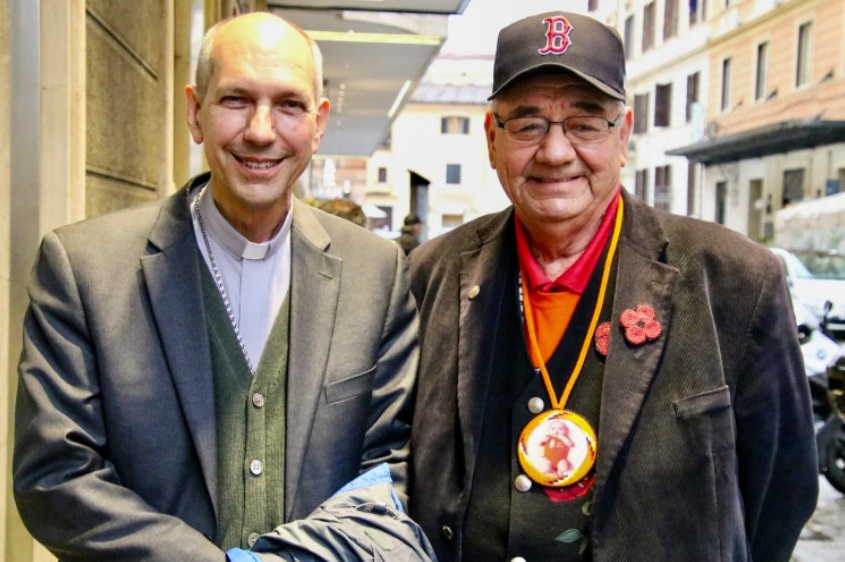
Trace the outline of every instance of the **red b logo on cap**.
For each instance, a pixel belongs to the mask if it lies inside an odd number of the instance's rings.
[[[571,43],[569,36],[572,27],[568,20],[562,16],[551,16],[546,18],[542,21],[547,24],[547,30],[546,34],[547,40],[546,45],[537,51],[542,55],[551,54],[561,54],[565,52]]]

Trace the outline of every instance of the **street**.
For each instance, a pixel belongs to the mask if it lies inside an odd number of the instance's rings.
[[[820,489],[817,507],[812,517],[802,532],[790,562],[842,562],[845,551],[845,496],[834,489],[824,478],[820,477]]]

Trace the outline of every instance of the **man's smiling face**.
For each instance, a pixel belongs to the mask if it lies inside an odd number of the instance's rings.
[[[261,21],[257,26],[236,21],[218,31],[212,49],[213,70],[205,93],[192,88],[188,92],[188,122],[194,141],[202,143],[211,174],[211,183],[216,203],[233,224],[244,213],[288,207],[293,184],[306,168],[319,144],[328,118],[328,100],[316,100],[314,59],[307,41],[295,30],[278,21]]]
[[[529,226],[539,224],[550,225],[601,214],[617,191],[620,180],[620,169],[625,164],[632,117],[620,102],[605,95],[578,77],[560,72],[530,76],[522,79],[497,97],[486,120],[488,150],[491,164],[497,171],[501,183],[523,223]],[[568,117],[583,116],[597,117],[614,124],[599,141],[583,143],[569,139],[559,124],[551,127],[546,135],[532,142],[513,140],[498,124],[514,117],[538,116],[559,123]]]

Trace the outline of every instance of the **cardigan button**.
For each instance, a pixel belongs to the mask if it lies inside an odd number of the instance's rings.
[[[441,527],[441,531],[443,535],[446,540],[450,541],[454,539],[454,535],[453,530],[447,525],[445,525]]]
[[[259,533],[254,532],[249,534],[248,539],[248,545],[251,547],[255,544],[260,536]]]
[[[480,286],[478,285],[474,285],[469,289],[468,294],[468,298],[471,300],[476,298],[480,292]]]
[[[259,476],[263,473],[264,467],[261,461],[256,459],[251,461],[249,468],[250,471],[253,476]]]
[[[252,401],[253,405],[257,408],[262,408],[265,404],[265,398],[261,393],[257,392],[252,395]]]
[[[520,556],[519,556],[512,558],[510,562],[527,562],[526,559]]]

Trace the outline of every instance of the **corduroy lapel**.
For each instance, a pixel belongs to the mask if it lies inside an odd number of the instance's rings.
[[[618,273],[610,322],[618,323],[624,311],[642,305],[650,305],[663,329],[660,338],[637,346],[629,345],[619,331],[613,332],[606,360],[602,397],[596,471],[597,494],[603,489],[637,416],[660,361],[670,325],[673,307],[672,290],[678,271],[662,261],[668,241],[666,234],[653,211],[624,193],[625,215],[618,252]]]
[[[457,399],[466,466],[465,487],[469,489],[474,473],[481,433],[481,427],[492,368],[493,346],[496,340],[496,332],[478,328],[495,322],[499,317],[503,299],[507,268],[502,248],[512,212],[506,210],[479,230],[478,248],[461,254],[460,289],[460,300]]]

